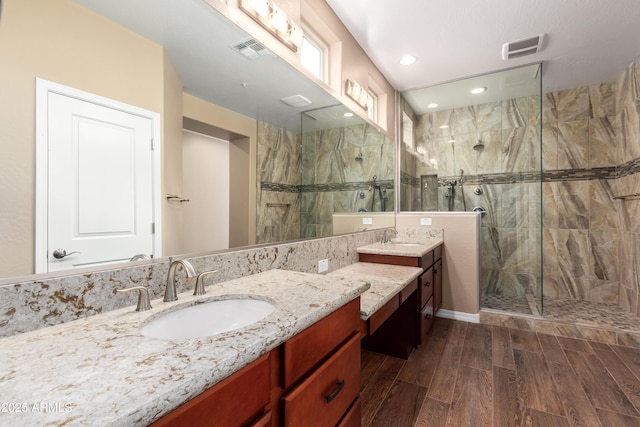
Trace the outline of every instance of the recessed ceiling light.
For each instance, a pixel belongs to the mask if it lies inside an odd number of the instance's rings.
[[[404,55],[400,60],[400,64],[403,65],[410,65],[414,64],[417,60],[418,59],[416,56],[410,55]]]
[[[440,128],[443,129],[449,128],[449,126],[445,124],[443,125],[441,125]]]
[[[479,94],[485,92],[487,89],[487,87],[478,87],[471,90],[472,95],[473,94]]]
[[[352,117],[353,115],[353,113],[349,112],[347,112],[342,115],[345,117]]]
[[[438,104],[436,103],[431,103],[427,105],[426,108],[432,109],[438,107]]]

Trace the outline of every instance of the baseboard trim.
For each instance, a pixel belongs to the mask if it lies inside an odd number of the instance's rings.
[[[464,312],[450,311],[451,310],[439,309],[436,316],[439,317],[448,319],[457,320],[473,323],[480,323],[480,313],[474,314]]]

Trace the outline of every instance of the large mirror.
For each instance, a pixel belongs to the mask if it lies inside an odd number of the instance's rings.
[[[229,247],[327,235],[332,230],[325,225],[314,228],[313,234],[300,223],[302,182],[303,142],[302,112],[336,106],[337,102],[328,92],[262,46],[202,0],[133,0],[108,2],[95,0],[2,0],[0,18],[0,164],[3,204],[0,212],[1,258],[0,278],[34,274],[36,157],[35,148],[35,79],[40,78],[158,113],[161,118],[162,156],[162,256],[203,251],[204,247],[184,242],[185,223],[194,224],[185,214],[187,203],[166,199],[167,194],[189,198],[183,185],[183,160],[182,143],[185,133],[217,138],[227,142],[231,159],[234,151],[243,156],[242,169],[230,165],[229,209],[239,209],[225,225]],[[393,211],[393,188],[389,181],[388,167],[393,164],[393,151],[387,148],[388,138],[368,160],[381,159],[385,172],[375,174],[371,165],[356,185],[368,189],[371,183],[386,191],[387,206],[382,210]],[[314,130],[318,134],[341,128],[338,134],[361,132],[362,139],[349,145],[363,147],[382,134],[366,123],[344,124],[342,115],[339,121]],[[299,178],[293,187],[284,189],[295,195],[297,206],[286,211],[286,201],[268,199],[269,185],[280,184],[273,174]],[[280,99],[298,95],[312,101],[309,106],[289,107]],[[358,204],[335,203],[331,207],[341,209],[356,209]],[[292,158],[288,143],[296,144],[299,155]],[[362,169],[356,152],[351,163]],[[345,148],[341,139],[335,149]],[[282,224],[295,224],[289,231]],[[218,230],[225,221],[213,224]],[[239,114],[252,120],[238,120]],[[207,250],[225,248],[205,246]]]

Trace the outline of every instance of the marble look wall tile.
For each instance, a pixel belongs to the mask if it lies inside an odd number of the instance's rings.
[[[542,123],[542,100],[540,96],[530,96],[526,97],[528,108],[528,126],[535,127],[540,127]]]
[[[618,333],[617,340],[617,344],[623,346],[638,348],[640,348],[640,334],[630,333]]]
[[[501,186],[501,199],[499,213],[499,226],[507,228],[524,228],[529,226],[529,209],[531,202],[528,185],[525,183],[517,183],[515,184],[506,184]]]
[[[616,303],[617,305],[620,291],[620,286],[619,282],[615,281],[599,281],[591,281],[591,287],[589,295],[589,299],[591,302],[598,303],[604,302],[605,303]]]
[[[543,170],[554,170],[558,169],[558,128],[556,123],[552,125],[542,125],[542,166]]]
[[[503,101],[502,104],[502,129],[509,129],[527,126],[529,121],[529,106],[526,98],[516,98]]]
[[[294,193],[267,191],[260,191],[259,194],[258,210],[260,214],[257,219],[257,230],[256,243],[260,244],[298,239],[300,238],[300,220],[301,216],[300,205],[300,193]]]
[[[500,131],[503,125],[502,118],[502,102],[494,102],[473,106],[474,110],[476,122],[476,132],[480,133],[487,132],[495,132]]]
[[[594,230],[592,229],[589,234],[591,250],[591,263],[589,275],[591,279],[596,279],[610,281],[618,281],[619,277],[618,270],[618,243],[621,238],[621,233],[617,230]]]
[[[542,182],[542,223],[544,228],[554,229],[559,228],[558,200],[559,196],[559,183],[555,182]]]
[[[456,118],[455,122],[449,126],[454,135],[459,135],[471,133],[475,133],[478,131],[477,126],[476,111],[474,107],[468,106],[470,107],[462,107],[454,109],[454,114]]]
[[[589,87],[581,87],[580,88],[564,90],[557,92],[556,96],[557,102],[558,120],[560,123],[580,120],[588,120],[591,116],[589,94]]]
[[[590,108],[592,116],[590,117],[598,118],[602,118],[610,116],[614,116],[617,112],[616,107],[616,83],[604,83],[602,84],[589,86],[589,92]]]
[[[455,113],[455,110],[445,110],[441,111],[433,112],[433,129],[435,137],[445,137],[450,135],[457,127],[457,123],[458,117]],[[448,128],[441,128],[446,125]]]
[[[561,277],[582,278],[588,278],[590,262],[590,250],[588,232],[587,230],[572,230],[558,229],[552,235],[558,256],[558,261]],[[588,288],[578,293],[584,296]]]
[[[558,96],[557,92],[550,92],[542,95],[542,117],[543,125],[557,125],[558,121]]]
[[[591,230],[615,229],[619,229],[620,225],[620,220],[618,212],[612,206],[612,199],[614,196],[614,191],[609,180],[594,180],[589,182],[589,225]]]
[[[558,127],[558,169],[577,169],[588,168],[589,162],[589,134],[588,119],[568,122],[559,122]]]
[[[621,112],[626,105],[633,101],[635,93],[635,78],[634,68],[637,63],[632,63],[620,76],[616,81],[617,99],[617,111]]]
[[[543,275],[543,282],[544,294],[545,298],[558,299],[568,299],[572,298],[572,296],[565,285],[562,279],[558,276],[550,276],[545,272]]]
[[[558,262],[558,253],[556,243],[558,240],[557,233],[557,229],[544,228],[542,234],[542,243],[543,247],[542,254],[543,271],[545,280],[549,277],[560,277],[560,270]],[[546,282],[544,287],[546,295],[547,289],[551,291],[556,287],[552,286],[547,287]]]
[[[294,185],[300,183],[300,175],[301,155],[284,150],[280,150],[266,149],[263,157],[259,159],[258,170],[258,175],[261,182],[285,183]]]
[[[594,118],[589,120],[589,167],[594,167],[615,166],[621,163],[619,160],[615,125],[616,117],[608,116],[610,117]]]
[[[501,163],[495,160],[503,157],[502,131],[498,132],[485,132],[481,134],[481,139],[484,143],[484,147],[482,150],[471,153],[472,159],[475,163],[475,173],[481,174],[492,173],[498,173],[503,172]]]
[[[568,229],[589,229],[589,190],[590,186],[588,181],[564,181],[557,184],[558,191],[557,197],[559,228]]]
[[[529,162],[528,166],[527,171],[542,171],[542,145],[541,141],[542,135],[542,131],[540,126],[528,126],[527,129],[527,150],[529,158]]]
[[[619,267],[619,278],[621,285],[625,288],[636,291],[640,291],[640,260],[637,255],[640,251],[640,234],[633,232],[622,232],[617,246]]]
[[[509,130],[503,130],[502,135],[502,140],[501,167],[500,172],[518,172],[527,171],[529,166],[529,159],[527,133],[527,127],[522,127]]]
[[[640,157],[640,101],[635,101],[629,103],[624,107],[620,118],[621,134],[619,141],[622,144],[621,149],[622,147],[623,160],[630,160]]]

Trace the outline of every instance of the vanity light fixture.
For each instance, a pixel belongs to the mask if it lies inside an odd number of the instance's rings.
[[[437,103],[431,103],[426,106],[426,108],[432,109],[435,108],[439,107]]]
[[[410,55],[405,55],[400,59],[399,63],[406,66],[409,65],[416,63],[418,58],[416,56]]]
[[[285,13],[276,5],[270,0],[240,0],[240,9],[273,35],[293,51],[296,52],[301,47],[304,37],[304,33],[300,26],[287,17]]]
[[[366,111],[368,110],[368,106],[373,99],[367,90],[358,83],[352,80],[347,79],[345,85],[345,91],[346,95],[357,103],[361,107]]]
[[[476,87],[478,88],[473,88],[470,92],[473,94],[480,94],[486,91],[487,89],[487,87]]]

